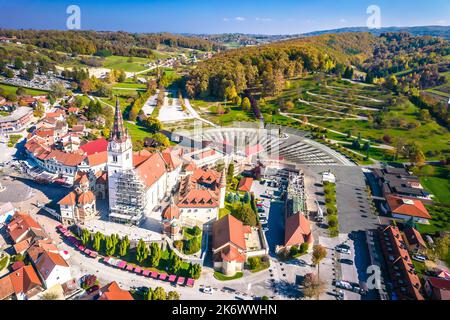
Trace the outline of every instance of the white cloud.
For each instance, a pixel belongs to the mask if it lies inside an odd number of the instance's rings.
[[[256,21],[269,22],[273,20],[272,18],[264,17],[258,17],[257,16]]]
[[[438,20],[437,23],[437,24],[442,25],[447,25],[447,21],[444,19],[440,19],[442,20]]]
[[[243,17],[237,16],[239,17],[235,17],[235,20],[238,21],[243,21],[247,20]]]
[[[223,19],[222,17],[222,21],[227,22],[229,21],[229,18],[224,17]]]
[[[345,23],[348,21],[344,18],[343,18],[338,21],[341,23]]]

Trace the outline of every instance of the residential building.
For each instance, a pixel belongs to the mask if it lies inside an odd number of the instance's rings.
[[[408,250],[413,253],[425,253],[427,249],[427,245],[422,236],[418,230],[410,227],[404,230],[404,234],[406,243],[408,247]]]
[[[129,291],[124,290],[120,288],[118,284],[114,281],[112,282],[106,286],[100,289],[98,293],[98,300],[134,300],[132,296]]]
[[[240,181],[239,180],[238,191],[247,192],[251,192],[251,190],[253,182],[253,178],[247,177],[242,177]]]
[[[14,298],[17,300],[29,300],[35,298],[40,293],[44,290],[43,285],[39,278],[37,274],[31,265],[29,265],[21,268],[12,272],[6,276],[0,279],[0,300]]]
[[[47,238],[42,228],[29,214],[18,212],[14,214],[13,219],[9,223],[6,228],[8,233],[10,237],[14,242],[14,243],[18,243],[28,238]]]
[[[393,292],[393,299],[408,300],[424,300],[421,291],[422,288],[420,280],[416,273],[405,242],[404,242],[399,230],[397,227],[387,226],[379,229],[379,237],[381,246],[391,281]]]
[[[24,130],[28,125],[31,121],[33,116],[33,109],[29,107],[20,107],[15,110],[9,115],[0,117],[0,132],[4,133],[15,132],[19,132]]]
[[[395,218],[400,219],[406,222],[412,220],[417,223],[428,224],[428,220],[432,218],[423,204],[420,200],[412,198],[408,198],[389,194],[386,197],[386,203],[381,205],[382,211],[385,213],[389,213]]]
[[[450,280],[442,278],[434,277],[426,277],[425,279],[425,283],[424,287],[428,297],[433,300],[450,300]]]
[[[214,269],[219,271],[228,276],[232,276],[244,269],[244,264],[249,257],[268,255],[268,249],[264,242],[261,230],[255,227],[245,226],[240,220],[229,214],[213,223],[212,232],[212,246]]]
[[[43,251],[34,262],[35,267],[38,272],[41,279],[47,289],[51,288],[56,285],[61,285],[72,279],[70,267],[66,261],[57,253],[49,251]]]

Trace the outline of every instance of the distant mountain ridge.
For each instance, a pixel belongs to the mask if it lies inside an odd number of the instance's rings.
[[[316,31],[298,34],[289,34],[285,35],[279,34],[270,35],[258,34],[229,33],[217,34],[183,34],[184,36],[198,38],[226,45],[228,44],[232,44],[240,46],[259,45],[280,41],[301,38],[326,34],[332,34],[354,32],[368,32],[377,35],[388,32],[407,32],[415,36],[426,36],[441,37],[447,40],[450,40],[450,26],[425,26],[403,27],[397,27],[385,27],[378,29],[370,29],[366,27],[350,27]]]

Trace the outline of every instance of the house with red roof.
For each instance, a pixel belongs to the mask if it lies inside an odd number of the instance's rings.
[[[414,228],[410,227],[411,228],[406,228],[404,231],[404,238],[410,252],[422,254],[426,252],[427,248],[426,242],[424,240],[422,236],[418,230]]]
[[[285,224],[285,233],[284,248],[289,249],[293,246],[299,246],[303,244],[303,243],[307,243],[311,246],[313,244],[314,240],[309,220],[306,217],[303,213],[299,212],[297,213],[286,217]]]
[[[383,206],[383,211],[392,215],[392,217],[406,221],[412,220],[417,223],[427,224],[429,219],[431,219],[431,217],[424,205],[419,199],[405,197],[389,194],[385,196],[387,202],[385,206]]]
[[[119,285],[114,281],[112,282],[106,286],[100,289],[98,295],[98,300],[134,300],[134,299],[130,293],[131,292],[121,289]]]
[[[239,180],[238,191],[247,192],[251,192],[252,185],[254,180],[252,179],[254,178],[246,177],[242,177],[240,181]]]
[[[6,276],[0,279],[0,300],[16,298],[15,299],[19,300],[25,300],[36,299],[38,294],[44,291],[44,286],[39,277],[31,265],[28,265],[12,272]]]
[[[404,241],[398,228],[393,226],[388,226],[379,228],[379,235],[380,243],[389,274],[396,299],[405,300],[424,300],[422,293],[422,286],[420,280],[415,271],[413,263],[408,252],[406,244]]]
[[[227,276],[232,276],[243,270],[245,263],[249,257],[263,256],[268,254],[268,249],[263,245],[261,230],[255,227],[246,226],[239,220],[230,214],[228,214],[213,223],[212,228],[212,246],[214,269],[219,271]]]
[[[450,280],[448,279],[436,277],[426,277],[425,279],[425,283],[424,287],[428,297],[433,300],[446,300],[446,301],[450,300]]]
[[[66,261],[62,257],[59,253],[49,251],[45,251],[38,256],[36,260],[32,261],[37,270],[40,278],[46,289],[52,288],[56,285],[61,285],[72,279],[70,267]]]

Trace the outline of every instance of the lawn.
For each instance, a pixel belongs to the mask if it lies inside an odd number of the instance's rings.
[[[151,60],[147,58],[133,57],[131,62],[129,62],[130,57],[118,56],[109,56],[104,59],[103,67],[111,69],[122,70],[126,72],[138,72],[142,71],[146,69],[145,64],[149,63]]]
[[[432,217],[429,224],[418,224],[418,230],[422,233],[433,234],[437,232],[444,231],[450,231],[450,208],[447,206],[437,204],[430,206],[425,206]]]
[[[450,205],[450,168],[443,166],[434,166],[429,168],[433,170],[427,174],[422,174],[419,170],[418,174],[422,185],[426,190],[430,192],[435,196],[436,200],[443,204]]]
[[[9,261],[10,261],[9,255],[5,255],[4,257],[0,259],[0,271],[1,271],[9,265]]]
[[[0,86],[0,93],[3,89],[5,95],[12,94],[10,93],[16,94],[16,92],[19,87],[1,83]],[[47,95],[48,93],[47,91],[32,89],[24,88],[27,95],[34,95],[32,96],[41,95]]]
[[[113,88],[123,88],[137,90],[146,90],[146,84],[142,83],[138,83],[122,82],[123,83],[118,83],[113,86]]]
[[[140,126],[136,124],[131,123],[127,121],[125,121],[125,126],[128,130],[132,138],[132,141],[135,142],[136,140],[140,140],[142,141],[147,137],[151,135],[147,130],[145,127]]]
[[[222,281],[228,281],[238,279],[243,277],[243,273],[242,272],[238,272],[233,276],[229,277],[219,272],[215,271],[214,274],[214,276],[217,280]]]

